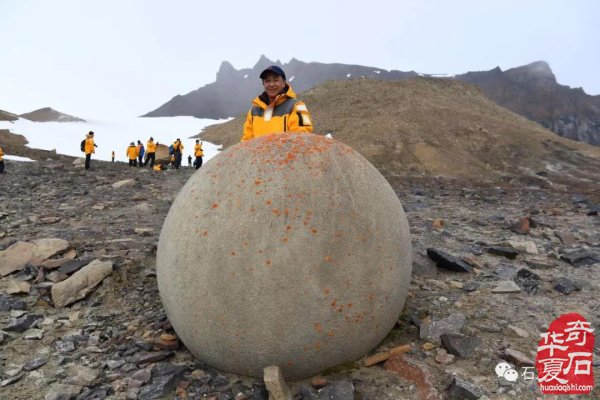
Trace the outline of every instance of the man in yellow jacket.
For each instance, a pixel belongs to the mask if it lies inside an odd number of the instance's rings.
[[[139,152],[139,151],[138,147],[133,143],[132,141],[127,149],[126,154],[128,158],[130,168],[131,166],[136,167],[137,165],[137,160]]]
[[[4,155],[2,148],[0,146],[0,174],[3,173],[4,173],[4,163],[3,159]]]
[[[150,163],[149,167],[153,168],[155,160],[155,155],[157,147],[157,144],[153,142],[153,137],[150,137],[147,143],[146,148],[146,159],[145,164],[147,165],[149,161]]]
[[[95,149],[97,146],[94,141],[94,132],[90,131],[86,137],[85,142],[84,148],[85,158],[85,170],[90,169],[91,165],[91,155],[95,153]]]
[[[202,159],[203,155],[202,142],[201,144],[197,139],[195,143],[194,154],[195,157],[194,164],[195,169],[199,169],[202,165],[203,160]]]
[[[177,138],[175,142],[173,144],[173,151],[174,161],[173,163],[176,169],[179,169],[182,159],[182,155],[184,147],[179,138]]]
[[[280,67],[273,65],[265,69],[260,75],[265,91],[253,100],[251,109],[248,111],[241,141],[245,141],[257,137],[273,133],[292,132],[313,132],[313,126],[310,115],[304,102],[298,100],[290,85],[286,81],[285,73]]]

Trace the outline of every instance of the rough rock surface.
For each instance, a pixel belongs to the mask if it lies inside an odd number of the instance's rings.
[[[415,268],[406,305],[395,327],[373,353],[411,342],[411,351],[401,355],[405,362],[397,362],[393,374],[379,364],[368,368],[351,362],[325,372],[327,387],[312,390],[311,381],[288,382],[296,399],[319,399],[353,385],[355,399],[419,399],[419,393],[432,396],[462,398],[485,396],[491,399],[528,399],[543,397],[531,381],[500,382],[493,368],[506,356],[506,349],[517,350],[533,360],[540,335],[559,314],[576,311],[583,315],[598,329],[600,265],[590,262],[600,255],[599,215],[588,215],[591,206],[600,204],[597,180],[586,181],[549,176],[545,185],[516,177],[504,181],[478,182],[453,179],[418,177],[390,180],[406,211],[412,236]],[[24,400],[50,398],[95,399],[176,398],[203,399],[268,399],[263,382],[215,370],[194,359],[184,345],[175,350],[158,348],[170,343],[158,342],[163,334],[175,334],[160,302],[154,270],[158,235],[174,197],[194,171],[187,168],[157,172],[130,168],[123,164],[94,162],[91,171],[76,169],[68,162],[9,163],[6,174],[0,175],[0,251],[19,241],[29,242],[42,238],[61,238],[77,251],[74,260],[112,260],[114,271],[85,298],[59,310],[51,304],[48,274],[56,270],[29,266],[0,279],[0,399]],[[436,362],[436,346],[419,337],[419,324],[425,320],[440,321],[459,313],[465,316],[465,324],[456,333],[480,338],[481,343],[468,358],[458,358],[449,366]],[[514,278],[523,267],[540,276],[536,293],[490,293],[509,270]],[[427,248],[435,248],[469,262],[475,269],[471,274],[438,269],[427,255]],[[519,253],[514,260],[486,253],[487,247],[515,239],[533,241],[539,254]],[[42,339],[24,339],[26,332],[6,331],[12,320],[31,314],[33,327],[44,332]],[[509,227],[526,215],[538,222],[526,236],[514,233]],[[13,279],[30,283],[30,293],[7,295],[4,290]],[[113,183],[128,178],[138,179],[139,187],[111,189]],[[579,248],[591,253],[583,264],[568,255]],[[554,289],[566,277],[578,290]],[[556,236],[568,231],[573,237],[565,244]],[[73,366],[87,367],[83,376],[73,375]],[[446,221],[441,229],[431,226],[438,217]],[[134,228],[154,228],[147,234],[139,235]],[[55,223],[44,223],[42,217],[60,217]],[[600,398],[598,386],[587,398]],[[596,346],[594,360],[600,356]]]
[[[278,134],[258,138],[232,147],[212,160],[188,181],[175,200],[161,232],[157,258],[157,274],[160,293],[170,321],[186,346],[203,361],[227,371],[261,377],[266,366],[279,365],[285,376],[294,379],[308,377],[327,368],[359,358],[378,344],[392,329],[404,305],[412,268],[410,234],[403,209],[394,191],[381,175],[365,158],[341,142],[318,135]]]

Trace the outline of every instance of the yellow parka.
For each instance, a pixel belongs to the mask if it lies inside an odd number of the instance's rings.
[[[146,148],[146,152],[149,153],[155,153],[156,151],[157,146],[156,143],[151,140],[150,139],[147,143]]]
[[[0,146],[0,161],[4,160],[3,159],[4,154],[2,149]]]
[[[131,160],[136,160],[139,154],[139,150],[137,146],[133,145],[131,145],[127,148],[127,152],[126,153],[130,161]]]
[[[203,152],[202,145],[200,144],[195,144],[194,153],[195,157],[201,157],[203,156]]]
[[[89,135],[87,135],[85,142],[84,151],[86,155],[95,153],[95,145],[93,137]]]
[[[277,96],[274,101],[269,104],[268,95],[264,92],[253,100],[251,109],[248,111],[246,121],[244,125],[241,141],[245,141],[257,137],[273,133],[290,132],[313,132],[313,127],[310,115],[304,102],[297,99],[294,92],[289,84],[285,84],[287,88],[286,92]]]
[[[183,144],[179,141],[175,141],[172,146],[173,146],[173,150],[175,151],[179,150],[182,154],[184,148]]]

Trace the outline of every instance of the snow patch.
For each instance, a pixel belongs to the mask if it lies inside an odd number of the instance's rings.
[[[245,74],[243,77],[245,80],[248,76],[248,74]]]
[[[170,117],[148,118],[131,117],[115,120],[96,120],[92,118],[87,118],[87,122],[68,123],[60,122],[34,122],[22,118],[12,123],[5,121],[0,121],[0,129],[8,129],[13,133],[23,135],[29,142],[28,147],[38,149],[51,150],[55,149],[57,153],[78,157],[84,156],[80,149],[80,142],[90,130],[95,132],[94,140],[98,146],[92,158],[101,160],[110,161],[112,150],[116,155],[116,161],[126,161],[126,149],[131,141],[139,140],[145,145],[151,135],[157,143],[168,145],[174,142],[176,138],[181,138],[184,145],[184,151],[183,158],[193,154],[195,139],[189,138],[198,134],[207,126],[226,122],[232,118],[222,120],[202,119],[191,117]],[[218,153],[223,146],[203,141],[204,161],[207,161]]]
[[[36,160],[33,160],[27,157],[16,156],[10,155],[6,155],[5,154],[4,159],[13,161],[24,162],[33,162]]]
[[[347,76],[345,77],[350,78],[351,77],[351,73],[349,73],[345,75]]]
[[[380,74],[382,72],[378,70],[374,70],[373,72],[377,74]]]
[[[293,81],[295,77],[296,76],[292,76],[289,80],[289,82]]]

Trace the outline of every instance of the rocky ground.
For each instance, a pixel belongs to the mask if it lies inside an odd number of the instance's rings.
[[[188,168],[155,172],[118,163],[93,162],[93,170],[87,172],[66,160],[29,163],[6,162],[6,174],[0,175],[0,399],[268,399],[263,381],[220,372],[194,359],[177,338],[160,304],[155,277],[155,252],[162,223],[179,189],[195,170]],[[373,354],[409,343],[410,351],[366,368],[360,360],[325,372],[320,377],[290,384],[295,399],[528,399],[542,397],[534,382],[521,379],[513,383],[497,377],[494,367],[504,359],[521,371],[534,360],[539,336],[557,316],[567,312],[580,312],[597,330],[600,320],[600,216],[600,187],[593,181],[577,188],[557,176],[555,185],[548,182],[551,177],[541,175],[536,181],[515,180],[501,183],[480,183],[439,178],[397,178],[393,185],[406,210],[413,237],[414,271],[408,301],[396,326]],[[595,372],[597,378],[599,348],[595,347]],[[586,398],[600,398],[598,387]],[[25,265],[12,271],[8,262]],[[441,267],[467,270],[462,272]]]

